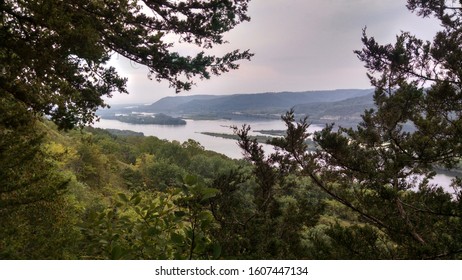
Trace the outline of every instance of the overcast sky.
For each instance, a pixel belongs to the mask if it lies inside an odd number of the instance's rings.
[[[361,39],[362,29],[367,26],[367,34],[374,37],[381,43],[391,43],[400,31],[409,31],[424,39],[431,39],[438,27],[437,21],[417,17],[405,8],[406,0],[251,0],[249,10],[251,21],[243,23],[227,34],[226,39],[231,43],[217,47],[212,52],[219,54],[235,49],[250,49],[255,55],[251,61],[242,61],[240,69],[218,76],[214,76],[209,80],[198,81],[191,91],[179,93],[183,95],[202,94],[223,94],[315,90],[349,88],[371,88],[365,73],[365,69],[352,50],[362,49]],[[116,67],[121,75],[128,78],[129,95],[115,94],[108,102],[109,104],[128,103],[151,103],[165,96],[175,96],[174,89],[170,88],[166,82],[159,83],[147,78],[147,69],[139,65],[133,64],[115,55],[111,63]],[[191,54],[191,48],[187,46],[176,46],[180,52]]]

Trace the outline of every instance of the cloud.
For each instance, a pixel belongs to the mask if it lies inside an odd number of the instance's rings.
[[[249,13],[252,18],[251,22],[241,24],[226,35],[229,44],[217,47],[212,53],[219,55],[234,49],[249,49],[256,54],[251,62],[243,62],[240,69],[209,80],[197,82],[198,86],[190,92],[180,94],[220,94],[275,91],[294,91],[343,88],[370,88],[363,66],[354,55],[353,50],[360,49],[362,29],[367,26],[368,34],[375,37],[379,42],[388,43],[393,41],[396,35],[402,30],[409,31],[427,39],[431,38],[438,26],[435,21],[419,18],[408,11],[403,0],[312,0],[253,0],[250,4]],[[130,96],[114,96],[109,103],[136,102],[152,102],[162,97],[175,95],[166,83],[159,83],[147,79],[147,70],[121,60],[114,62],[123,74],[129,78]],[[178,50],[190,54],[198,49],[182,45]]]

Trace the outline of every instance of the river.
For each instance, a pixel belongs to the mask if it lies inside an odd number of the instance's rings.
[[[229,120],[186,120],[187,124],[182,126],[154,125],[134,124],[126,123],[115,120],[102,119],[93,125],[94,127],[103,128],[108,128],[124,130],[129,130],[143,133],[147,136],[155,136],[161,139],[165,139],[171,141],[177,140],[181,143],[190,139],[198,141],[205,149],[214,151],[225,155],[231,158],[238,159],[243,157],[242,151],[238,146],[236,140],[221,138],[202,134],[202,132],[208,132],[233,134],[232,126],[242,127],[243,124],[249,124],[252,130],[251,135],[264,135],[253,131],[256,130],[285,130],[285,122],[278,120],[252,121],[244,122]],[[443,186],[449,193],[454,193],[454,190],[449,186],[453,177],[443,174],[437,174],[430,182],[436,184]],[[321,126],[311,125],[308,130],[311,133],[321,129]],[[273,148],[269,145],[263,145],[265,151],[271,152]]]
[[[236,140],[221,138],[202,134],[202,132],[207,132],[233,134],[232,126],[236,126],[240,129],[244,123],[251,126],[252,131],[257,130],[285,130],[285,123],[281,120],[248,121],[218,120],[186,120],[187,124],[182,126],[156,125],[133,124],[121,122],[116,120],[101,119],[100,121],[94,124],[94,127],[118,129],[123,130],[130,130],[143,133],[147,136],[155,136],[161,139],[165,139],[171,141],[175,140],[181,143],[190,139],[197,141],[206,149],[221,153],[231,158],[237,159],[243,157],[241,149],[238,146]],[[322,128],[321,126],[311,125],[308,132],[313,132]],[[270,151],[273,149],[268,145],[264,145],[265,151]],[[255,132],[251,132],[252,135],[263,135],[263,134]]]

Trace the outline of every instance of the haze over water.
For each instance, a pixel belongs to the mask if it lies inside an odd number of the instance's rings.
[[[211,150],[225,155],[231,158],[236,159],[243,158],[242,150],[238,147],[236,140],[220,138],[203,134],[200,132],[208,132],[229,134],[233,133],[232,125],[240,128],[244,124],[250,125],[252,131],[259,130],[285,130],[285,125],[281,120],[255,121],[213,120],[186,120],[188,124],[181,126],[157,125],[149,125],[125,123],[115,120],[102,119],[93,125],[94,127],[127,130],[138,132],[142,132],[146,136],[153,136],[171,141],[177,141],[182,143],[190,139],[197,141],[207,150]],[[444,187],[447,192],[454,193],[454,189],[449,187],[451,182],[452,177],[442,174],[437,174],[431,183],[435,183]],[[323,128],[318,125],[311,125],[309,129],[310,134]],[[272,146],[264,144],[264,149],[267,153],[272,151]],[[260,133],[252,132],[251,135],[264,135]]]
[[[238,146],[236,140],[220,138],[202,134],[202,132],[208,132],[229,134],[233,134],[232,126],[236,126],[240,129],[244,123],[251,126],[252,131],[259,130],[285,130],[285,124],[280,120],[256,121],[249,121],[217,120],[186,120],[188,124],[181,126],[157,125],[131,124],[113,120],[101,119],[100,121],[94,124],[94,127],[103,128],[108,128],[124,130],[131,130],[137,132],[141,132],[146,136],[155,136],[161,139],[165,139],[171,141],[178,141],[182,143],[190,139],[197,141],[207,150],[211,150],[235,159],[243,158],[242,151]],[[321,126],[311,125],[309,131],[310,133],[321,129]],[[266,151],[271,151],[271,146],[264,144]],[[264,135],[260,133],[252,132],[252,135]]]

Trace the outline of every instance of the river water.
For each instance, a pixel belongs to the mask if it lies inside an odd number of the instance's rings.
[[[235,159],[242,158],[242,151],[238,146],[236,140],[221,138],[202,134],[202,132],[207,132],[233,134],[232,125],[241,128],[243,124],[251,125],[252,135],[264,135],[253,131],[256,130],[284,130],[285,126],[284,122],[279,120],[251,121],[244,122],[229,120],[186,120],[187,124],[182,126],[155,125],[133,124],[125,123],[115,120],[100,119],[100,122],[95,123],[93,127],[118,129],[123,130],[130,130],[143,133],[147,136],[155,136],[161,139],[165,139],[171,141],[175,140],[181,143],[190,139],[197,141],[206,149],[214,151]],[[313,132],[322,128],[314,125],[309,128],[309,132]],[[271,147],[268,145],[264,145],[265,150],[270,151]]]
[[[102,119],[93,125],[94,127],[103,128],[108,128],[124,130],[129,130],[143,133],[147,136],[155,136],[161,139],[165,139],[171,141],[177,140],[181,143],[190,139],[197,141],[206,149],[214,151],[225,155],[231,158],[238,159],[243,157],[242,151],[238,146],[236,140],[221,138],[202,134],[202,132],[208,132],[232,134],[233,132],[232,126],[236,126],[240,129],[244,123],[251,126],[251,135],[264,135],[253,130],[284,130],[285,126],[284,122],[279,120],[252,121],[216,120],[186,120],[187,124],[182,126],[155,125],[135,124],[126,123],[115,120]],[[442,174],[437,174],[430,182],[443,186],[447,192],[455,193],[453,189],[449,187],[453,177]],[[320,126],[313,125],[308,128],[310,133],[323,128]],[[268,152],[272,151],[271,145],[263,145],[264,150]]]

